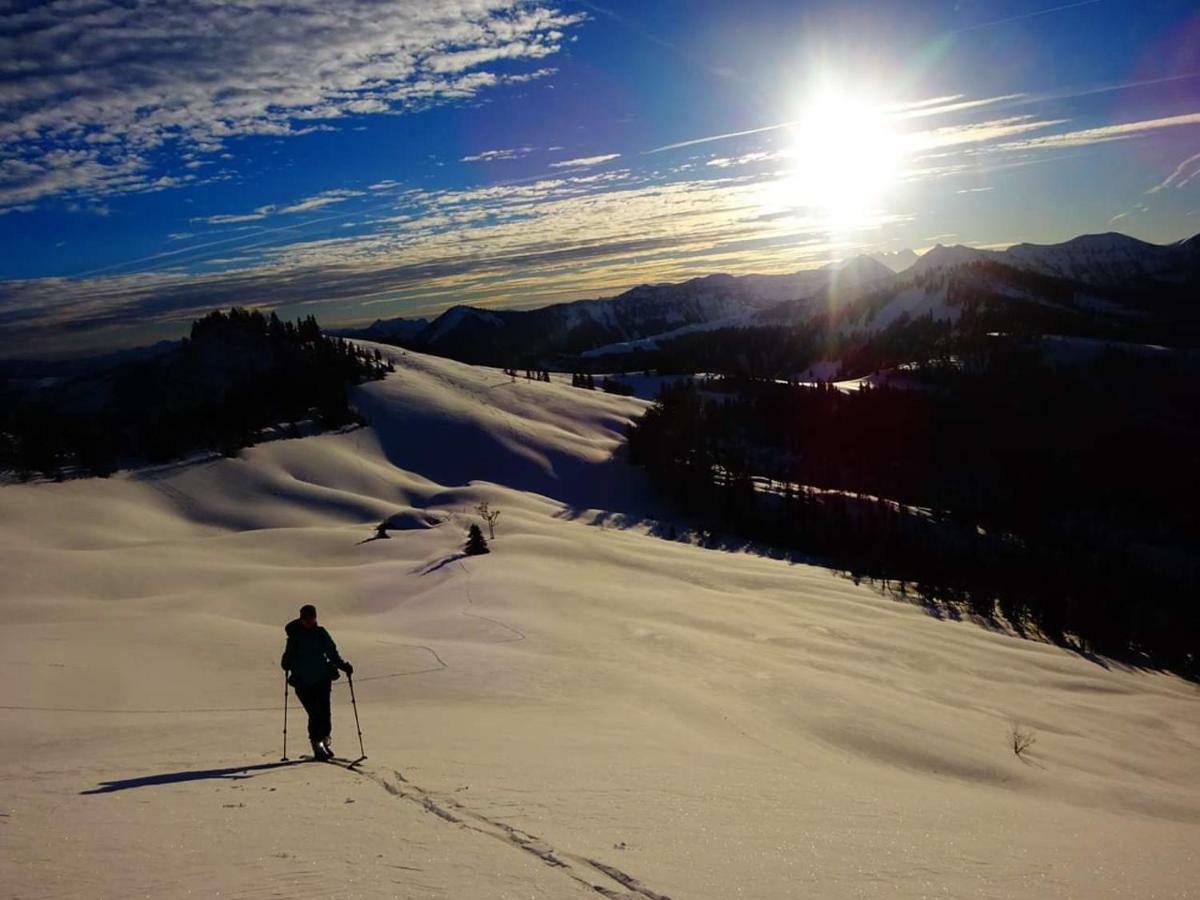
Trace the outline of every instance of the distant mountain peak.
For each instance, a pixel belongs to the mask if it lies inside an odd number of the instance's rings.
[[[918,261],[919,257],[910,247],[903,250],[870,254],[870,257],[895,273],[899,273],[905,271]]]

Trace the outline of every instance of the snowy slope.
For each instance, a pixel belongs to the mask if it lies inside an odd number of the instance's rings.
[[[78,482],[0,487],[0,603],[5,727],[0,734],[0,879],[13,897],[239,896],[642,898],[1184,897],[1195,889],[1200,841],[1200,692],[1177,678],[1099,665],[1060,649],[928,616],[818,568],[653,538],[640,518],[654,507],[635,475],[613,458],[624,426],[645,402],[521,379],[412,353],[396,355],[397,373],[358,390],[373,425],[356,431],[260,445],[233,459]],[[282,625],[302,602],[312,601],[352,662],[368,758],[360,775],[318,764],[280,766]],[[484,499],[503,512],[490,556],[457,559],[472,505]],[[334,690],[335,746],[344,754],[358,750],[345,686]],[[1038,736],[1025,763],[1010,748],[1014,722]],[[378,520],[398,515],[391,539],[366,541]],[[293,699],[289,753],[299,750],[302,725]]]

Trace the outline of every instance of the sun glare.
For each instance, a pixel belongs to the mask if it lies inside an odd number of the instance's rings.
[[[793,129],[792,171],[786,180],[787,201],[795,206],[810,208],[833,225],[849,224],[879,210],[882,201],[899,176],[903,153],[902,137],[882,104],[840,89],[826,89],[810,98]]]

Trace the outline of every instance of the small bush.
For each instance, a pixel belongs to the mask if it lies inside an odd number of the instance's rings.
[[[1036,737],[1032,731],[1023,729],[1018,725],[1014,724],[1012,727],[1011,736],[1012,748],[1015,755],[1019,758],[1024,759],[1023,755],[1036,741]]]

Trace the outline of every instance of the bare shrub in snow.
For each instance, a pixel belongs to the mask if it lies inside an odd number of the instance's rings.
[[[1019,725],[1013,724],[1011,732],[1012,749],[1015,755],[1024,760],[1023,754],[1036,742],[1036,737],[1031,730],[1022,729]]]

